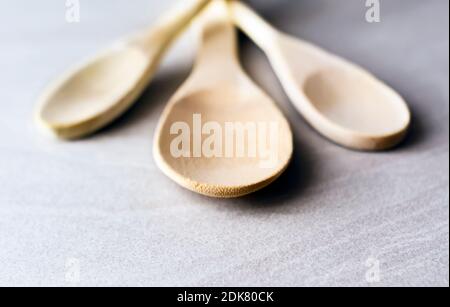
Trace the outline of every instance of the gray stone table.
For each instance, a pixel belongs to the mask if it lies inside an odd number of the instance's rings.
[[[276,99],[292,123],[295,136],[295,157],[288,171],[269,188],[248,197],[232,200],[215,200],[194,194],[179,187],[157,169],[151,155],[154,129],[166,101],[188,75],[195,52],[195,30],[190,31],[174,48],[154,82],[135,106],[117,122],[88,139],[71,143],[55,141],[39,133],[31,119],[36,98],[47,83],[69,66],[88,56],[122,36],[146,26],[171,5],[172,1],[142,0],[81,0],[81,23],[66,23],[64,0],[0,0],[0,102],[2,107],[0,124],[0,285],[32,286],[329,286],[449,286],[449,2],[445,0],[391,0],[382,2],[380,23],[366,23],[364,0],[306,0],[253,1],[263,15],[279,27],[366,67],[395,88],[406,98],[414,113],[414,124],[406,141],[395,150],[375,154],[350,151],[332,144],[314,132],[294,110],[282,90],[263,54],[243,37],[241,54],[244,65],[255,81]]]

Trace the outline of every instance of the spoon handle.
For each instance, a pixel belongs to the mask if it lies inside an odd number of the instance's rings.
[[[148,51],[154,50],[154,46],[159,43],[163,46],[170,45],[176,38],[190,23],[205,7],[212,0],[180,0],[174,8],[167,13],[166,13],[161,17],[156,22],[150,29],[139,34],[129,42],[132,44],[137,45]]]
[[[228,2],[232,18],[235,24],[262,49],[265,50],[269,50],[273,49],[276,44],[274,43],[281,34],[280,32],[254,12],[251,8],[237,0],[229,0]]]
[[[217,66],[219,65],[233,73],[235,68],[239,67],[237,51],[237,38],[236,31],[229,13],[227,5],[225,0],[213,0],[214,2],[210,6],[205,14],[201,18],[201,42],[199,51],[197,57],[195,68],[195,73],[202,75],[207,75],[212,76],[217,75]],[[221,76],[227,75],[225,71],[221,71]]]

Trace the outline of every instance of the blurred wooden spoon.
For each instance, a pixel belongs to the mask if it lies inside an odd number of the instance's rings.
[[[380,150],[392,147],[399,143],[404,137],[410,124],[411,117],[409,109],[404,100],[393,90],[362,68],[298,39],[279,32],[261,18],[247,6],[237,1],[230,0],[229,4],[235,23],[267,54],[285,90],[297,109],[312,126],[322,134],[338,144],[358,150]]]
[[[195,192],[213,197],[226,198],[242,196],[263,188],[275,180],[286,168],[292,156],[293,146],[292,134],[288,123],[273,101],[255,85],[243,71],[238,61],[235,29],[230,18],[226,3],[222,0],[214,0],[205,13],[204,28],[202,38],[202,43],[193,73],[171,100],[163,113],[156,132],[154,148],[154,157],[161,170],[180,185]],[[227,125],[235,125],[231,132],[227,134]],[[179,139],[184,140],[184,144],[176,143]],[[218,142],[207,143],[212,138]]]
[[[80,138],[88,135],[107,125],[128,109],[140,95],[149,83],[158,67],[162,57],[171,44],[180,33],[210,0],[182,0],[179,6],[165,16],[151,29],[126,41],[120,45],[110,49],[86,63],[69,71],[51,85],[42,95],[36,115],[38,122],[58,137],[66,139]]]

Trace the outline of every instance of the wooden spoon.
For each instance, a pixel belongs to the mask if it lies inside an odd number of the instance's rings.
[[[45,91],[40,100],[37,116],[38,121],[60,138],[71,139],[87,136],[111,122],[127,110],[144,90],[153,76],[160,62],[162,57],[173,41],[210,0],[182,0],[179,6],[165,16],[150,30],[134,37],[123,43],[108,50],[87,63],[71,70],[59,79]]]
[[[223,198],[239,197],[263,188],[275,180],[286,168],[291,158],[293,149],[292,133],[288,123],[273,101],[255,85],[243,71],[238,61],[235,30],[229,15],[226,2],[221,0],[214,0],[205,14],[202,42],[197,61],[193,73],[170,101],[162,116],[156,132],[154,151],[155,160],[162,171],[180,185],[195,192],[209,196]],[[250,153],[250,148],[256,141],[260,150],[263,144],[271,143],[271,154],[276,157],[272,164],[263,166],[261,162],[267,158],[259,149],[255,156]],[[237,129],[228,134],[225,127],[233,123],[237,126],[257,127],[259,131],[253,130],[253,135],[246,130],[244,138],[239,138]],[[181,153],[174,153],[174,142],[181,137],[177,135],[183,127],[189,131],[184,136],[186,140]],[[254,139],[261,134],[262,127],[277,126],[277,134]],[[222,133],[213,146],[206,146],[207,139]],[[246,153],[240,155],[237,149],[240,144],[246,146]],[[205,153],[205,147],[215,149],[215,155]],[[227,140],[232,140],[233,147],[229,144]],[[194,144],[202,144],[202,148]],[[198,122],[200,118],[204,125]],[[238,138],[244,143],[239,143]],[[176,151],[180,148],[175,146]]]
[[[393,90],[366,71],[359,67],[298,39],[279,32],[261,18],[247,6],[237,1],[229,1],[231,12],[235,22],[249,37],[253,39],[268,56],[285,90],[297,109],[314,128],[333,141],[344,146],[361,150],[380,150],[392,147],[399,143],[405,135],[410,124],[411,117],[408,107],[402,98]]]

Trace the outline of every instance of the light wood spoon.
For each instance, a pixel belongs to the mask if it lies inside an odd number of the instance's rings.
[[[380,150],[387,149],[396,145],[404,138],[410,124],[411,116],[408,106],[397,93],[365,70],[347,61],[326,52],[310,44],[280,32],[266,22],[247,6],[237,1],[230,0],[229,4],[234,21],[268,56],[285,90],[297,109],[309,123],[323,135],[337,143],[350,148],[361,150]]]
[[[208,4],[210,0],[182,0],[179,6],[160,20],[148,31],[142,33],[110,49],[84,64],[69,71],[50,86],[41,97],[36,117],[39,123],[60,138],[71,139],[87,136],[110,123],[128,109],[143,91],[151,80],[164,54],[175,39],[187,26],[196,15]]]
[[[239,63],[235,29],[230,18],[226,2],[222,0],[214,0],[205,13],[201,46],[195,67],[190,77],[169,102],[163,113],[156,131],[154,147],[154,157],[161,170],[180,185],[195,192],[212,197],[227,198],[243,196],[267,186],[277,178],[287,167],[292,155],[293,147],[292,133],[288,122],[272,100],[255,85],[244,72]],[[258,146],[265,143],[271,143],[272,153],[277,158],[272,165],[262,166],[261,161],[267,158],[259,150],[254,157],[248,149],[243,156],[237,152],[238,142],[238,130],[220,138],[213,148],[220,153],[210,157],[193,144],[202,140],[204,147],[206,140],[231,123],[261,127],[269,123],[277,127],[277,134],[258,139]],[[173,151],[174,140],[180,135],[175,135],[183,126],[190,129],[186,143],[191,144],[184,148],[185,155],[178,157]],[[253,143],[255,135],[245,132],[245,138],[240,140],[248,146]],[[231,149],[225,140],[230,135],[235,142]],[[204,123],[203,128],[193,122],[196,116]],[[261,129],[255,134],[260,135]],[[225,154],[230,149],[230,155]],[[274,142],[265,142],[270,139]]]

